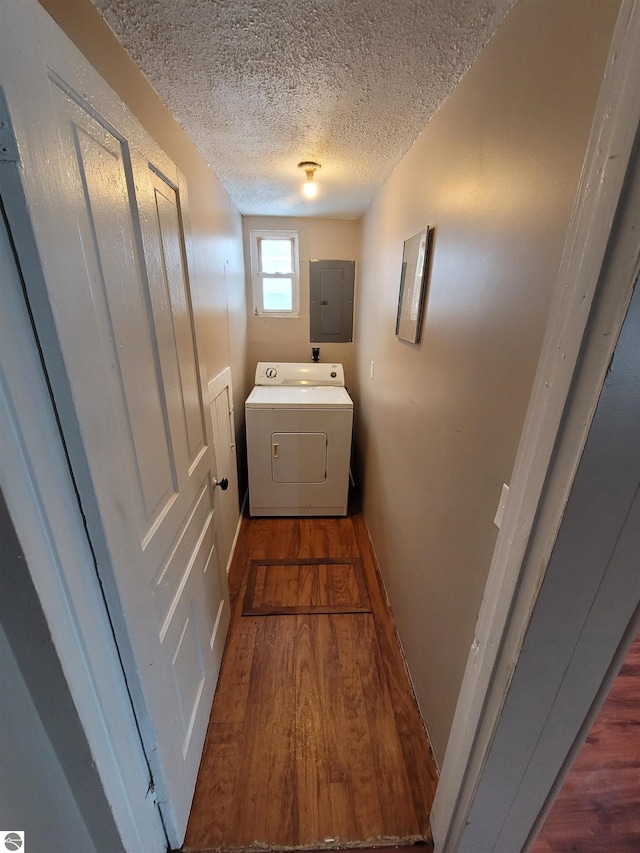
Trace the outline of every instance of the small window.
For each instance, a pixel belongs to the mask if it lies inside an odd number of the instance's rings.
[[[260,316],[299,317],[299,266],[297,233],[292,231],[250,231],[254,314]]]

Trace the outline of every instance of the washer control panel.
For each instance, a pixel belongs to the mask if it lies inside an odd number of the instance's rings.
[[[255,380],[255,385],[271,385],[344,386],[344,372],[342,364],[319,363],[285,363],[259,362],[256,369]]]

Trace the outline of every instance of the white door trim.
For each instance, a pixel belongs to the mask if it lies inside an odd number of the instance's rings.
[[[227,388],[229,389],[230,398],[233,399],[232,392],[232,375],[230,366],[227,366],[218,374],[207,383],[207,402],[210,406],[213,403],[220,392]]]
[[[215,405],[217,397],[226,390],[229,403],[228,416],[229,420],[230,446],[232,463],[228,471],[222,471],[219,467],[221,454],[219,448],[215,446],[216,468],[216,477],[221,478],[225,476],[229,479],[230,498],[227,502],[227,508],[231,504],[234,508],[233,514],[228,512],[224,514],[222,522],[225,526],[224,537],[225,542],[231,540],[227,555],[223,552],[222,556],[226,561],[225,576],[228,576],[233,558],[242,520],[242,513],[239,508],[237,457],[235,444],[236,438],[231,367],[227,366],[219,374],[209,381],[207,387],[206,400],[209,411],[209,427],[215,436],[216,430],[214,425],[216,420]],[[231,525],[235,529],[231,538]]]
[[[624,231],[631,223],[617,220],[629,189],[628,172],[640,119],[640,51],[640,1],[623,0],[599,97],[572,220],[570,224],[539,363],[510,486],[510,494],[495,551],[458,702],[431,817],[436,851],[455,851],[480,779],[533,607],[553,547],[604,380],[624,318],[638,269],[638,238]],[[612,240],[627,238],[627,251],[618,253],[615,270],[606,267]],[[582,393],[568,396],[578,380]],[[557,445],[560,426],[564,420],[562,443]],[[598,311],[592,317],[592,308],[598,292]],[[511,610],[517,595],[518,608]]]

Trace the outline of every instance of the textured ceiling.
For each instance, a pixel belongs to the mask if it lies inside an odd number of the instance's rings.
[[[373,196],[488,41],[515,0],[308,0],[304,3],[287,0],[91,0],[212,167],[243,214],[336,216],[348,219],[362,214]],[[311,202],[299,192],[304,178],[296,163],[313,159],[323,166],[317,174],[318,196]]]

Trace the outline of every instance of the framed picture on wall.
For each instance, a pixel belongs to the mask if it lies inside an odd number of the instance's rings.
[[[396,330],[396,334],[400,340],[415,343],[419,341],[426,297],[428,275],[433,237],[435,229],[431,227],[425,227],[422,231],[405,241],[402,261]]]

